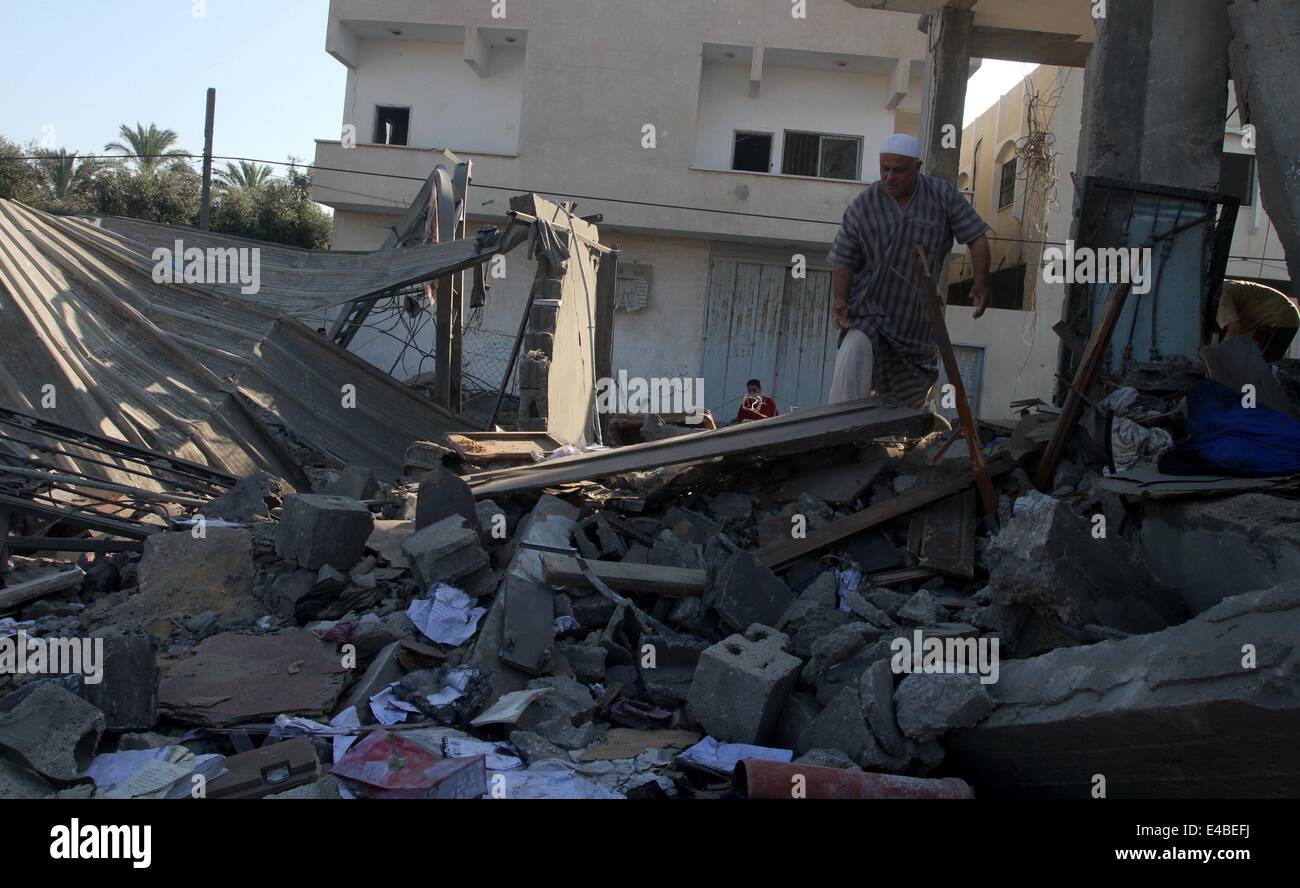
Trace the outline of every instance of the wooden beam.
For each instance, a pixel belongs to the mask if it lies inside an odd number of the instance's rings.
[[[54,573],[8,587],[0,591],[0,612],[9,611],[27,602],[49,595],[75,588],[80,588],[86,573],[78,566],[71,569]]]
[[[1087,350],[1078,368],[1068,394],[1055,432],[1042,459],[1035,481],[1036,488],[1045,491],[1050,487],[1068,440],[1084,408],[1084,401],[1079,393],[1087,391],[1092,384],[1126,301],[1130,287],[1130,283],[1121,283],[1112,288],[1105,305],[1101,321],[1089,342]]]
[[[655,594],[672,598],[702,596],[708,581],[708,571],[664,566],[588,560],[587,564],[593,574],[611,588],[619,591]],[[560,555],[542,555],[542,563],[545,582],[554,586],[593,588],[583,573],[574,557]]]
[[[924,249],[917,244],[913,260],[920,274],[923,290],[921,296],[931,317],[935,341],[944,364],[949,381],[953,387],[962,430],[967,442],[972,469],[986,516],[993,527],[997,526],[998,505],[982,450],[978,427],[966,395],[957,360],[945,322],[943,302],[934,283]]]
[[[902,494],[849,516],[839,519],[810,532],[807,537],[760,548],[757,553],[758,561],[770,568],[775,568],[808,554],[814,553],[850,536],[908,514],[946,497],[960,492],[971,486],[975,480],[971,474],[962,474],[914,488]],[[999,459],[993,464],[994,474],[1009,470],[1010,464],[1006,459]]]

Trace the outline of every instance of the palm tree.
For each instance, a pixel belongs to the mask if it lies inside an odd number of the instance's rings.
[[[124,124],[120,126],[119,135],[123,141],[107,143],[105,151],[120,151],[129,158],[133,158],[138,171],[142,173],[151,173],[157,170],[164,158],[171,157],[184,157],[188,153],[172,147],[178,139],[177,133],[171,129],[160,130],[152,122],[147,130],[138,122],[134,130]]]
[[[44,183],[50,194],[56,200],[64,200],[85,185],[97,168],[96,161],[79,157],[77,152],[68,153],[65,147],[56,151],[41,151],[40,167],[43,173]]]
[[[214,170],[214,178],[222,185],[231,190],[252,190],[258,188],[271,178],[273,172],[270,166],[247,161],[239,161],[238,166],[231,162],[227,162],[225,170]]]

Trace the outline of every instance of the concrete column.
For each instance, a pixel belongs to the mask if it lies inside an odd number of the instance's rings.
[[[1230,31],[1230,61],[1242,120],[1255,128],[1255,152],[1263,204],[1282,241],[1292,282],[1300,279],[1300,94],[1297,90],[1295,66],[1300,53],[1300,5],[1291,0],[1227,0],[1227,14]]]
[[[1140,177],[1143,182],[1208,191],[1218,191],[1227,103],[1228,51],[1228,24],[1224,0],[1156,0],[1149,52]]]
[[[1096,20],[1097,35],[1085,70],[1085,89],[1077,167],[1079,177],[1096,176],[1131,181],[1137,181],[1140,163],[1146,93],[1141,86],[1146,83],[1154,11],[1151,2],[1109,3],[1106,17]]]
[[[925,162],[923,172],[955,183],[959,171],[961,140],[970,57],[969,49],[974,18],[972,10],[946,6],[928,18],[928,48],[925,70],[925,80],[920,131],[920,140]]]

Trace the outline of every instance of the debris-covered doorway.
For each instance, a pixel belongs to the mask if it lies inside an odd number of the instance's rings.
[[[746,391],[746,382],[753,377],[762,381],[764,392],[775,399],[781,412],[823,405],[831,382],[837,337],[830,318],[831,274],[825,269],[803,268],[799,277],[788,260],[714,255],[711,260],[708,299],[706,310],[703,363],[707,406],[721,422],[731,421]]]

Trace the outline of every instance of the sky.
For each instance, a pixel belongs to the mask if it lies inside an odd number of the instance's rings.
[[[217,88],[214,153],[284,161],[291,153],[311,162],[316,138],[339,138],[347,69],[324,51],[328,0],[66,0],[0,0],[0,18],[8,35],[0,60],[0,134],[24,144],[49,132],[58,146],[85,153],[103,153],[104,144],[117,140],[120,124],[151,123],[179,133],[177,147],[198,154],[202,152],[207,87]]]
[[[985,59],[980,68],[969,80],[967,86],[967,95],[963,127],[968,126],[1027,75],[1037,68],[1037,64]]]
[[[214,154],[282,161],[293,155],[312,161],[316,138],[339,138],[347,70],[324,51],[328,0],[65,0],[57,5],[45,0],[0,0],[0,18],[10,36],[0,57],[0,134],[21,143],[51,137],[55,146],[86,153],[102,153],[105,144],[117,139],[120,124],[153,123],[179,133],[178,147],[197,154],[202,152],[206,88],[217,88]],[[987,59],[968,85],[966,125],[1035,66]]]

